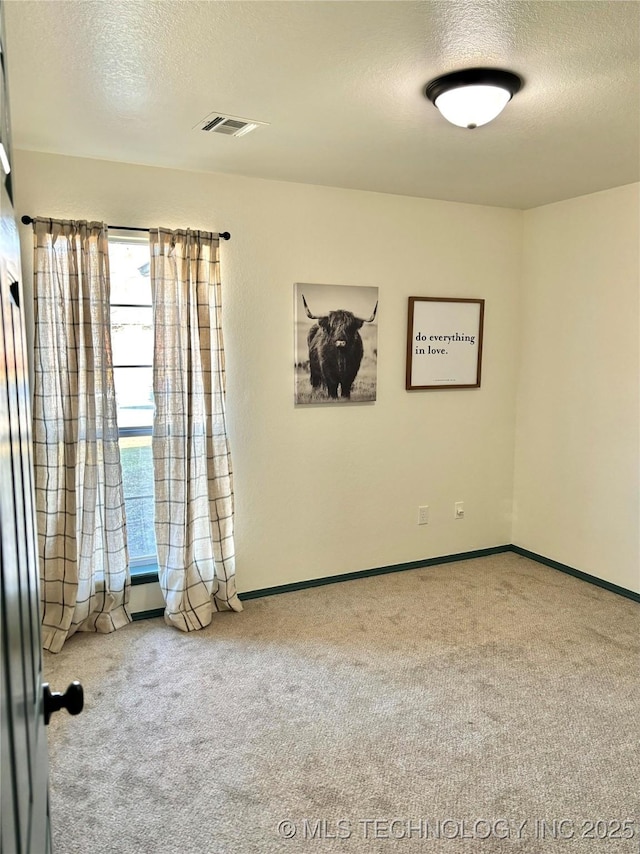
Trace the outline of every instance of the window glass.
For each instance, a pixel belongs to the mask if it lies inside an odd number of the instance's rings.
[[[126,241],[110,238],[109,249],[111,287],[111,330],[117,411],[127,526],[127,539],[132,570],[157,565],[154,525],[154,491],[151,446],[154,409],[152,365],[153,361],[153,332],[148,243],[146,239]]]
[[[116,306],[111,308],[111,334],[114,366],[150,366],[153,362],[153,323],[151,307]]]
[[[144,239],[133,242],[127,242],[109,237],[109,258],[111,285],[111,305],[152,305],[151,286],[149,274],[150,259],[148,241]]]
[[[114,367],[114,380],[116,393],[118,428],[148,427],[150,434],[153,423],[154,410],[152,368],[148,367],[122,368]]]
[[[154,511],[153,503],[154,499],[153,468],[151,452],[151,435],[146,436],[122,436],[119,441],[120,445],[127,526],[128,545],[130,558],[137,562],[147,556],[155,556],[156,546],[153,527]]]

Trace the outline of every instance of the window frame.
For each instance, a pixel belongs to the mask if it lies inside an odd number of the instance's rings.
[[[155,555],[146,555],[133,559],[129,558],[129,566],[132,584],[138,584],[157,579],[158,575],[157,550]],[[108,233],[108,243],[134,244],[145,245],[149,248],[148,236],[144,236],[137,232],[121,230],[118,235]],[[136,437],[153,436],[153,426],[124,427],[118,426],[118,439]],[[112,308],[153,308],[153,303],[113,303],[110,297],[110,316]],[[113,365],[114,371],[120,368],[153,368],[153,363],[149,364],[139,364]]]

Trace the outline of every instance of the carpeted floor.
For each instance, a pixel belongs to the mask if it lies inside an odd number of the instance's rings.
[[[248,601],[243,614],[220,613],[206,630],[185,636],[159,619],[135,623],[111,635],[76,634],[58,655],[45,654],[45,677],[57,691],[78,677],[85,687],[85,712],[76,720],[60,712],[49,726],[51,802],[55,854],[268,854],[284,852],[476,852],[634,854],[640,851],[640,604],[509,553],[485,558],[386,575]]]

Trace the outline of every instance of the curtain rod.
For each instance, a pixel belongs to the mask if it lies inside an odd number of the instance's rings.
[[[113,226],[107,225],[108,230],[121,230],[143,232],[150,232],[149,228],[119,226]],[[21,216],[22,224],[29,225],[34,222],[34,219],[28,215]],[[218,234],[219,239],[229,240],[231,236],[230,233],[225,231]]]

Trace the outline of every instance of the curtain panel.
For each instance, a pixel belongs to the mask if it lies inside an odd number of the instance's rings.
[[[225,369],[222,327],[218,237],[206,232],[157,229],[150,232],[151,273],[154,322],[154,390],[155,412],[152,443],[155,491],[155,522],[160,585],[166,602],[165,621],[184,631],[198,630],[210,623],[214,610],[243,610],[236,593],[232,469],[225,414]]]
[[[75,631],[111,632],[130,621],[128,606],[130,587],[124,505],[111,351],[109,266],[107,232],[104,223],[39,219],[34,221],[34,465],[42,603],[43,647],[56,653]]]

